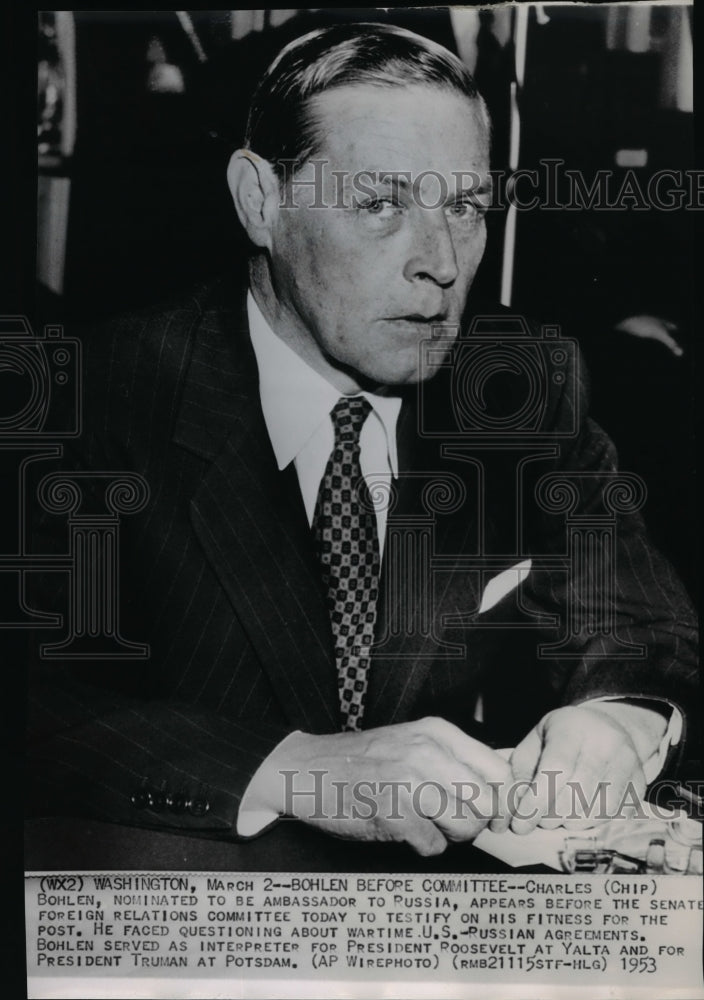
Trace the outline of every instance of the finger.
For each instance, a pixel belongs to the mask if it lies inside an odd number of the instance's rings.
[[[447,846],[448,841],[439,828],[431,821],[420,816],[416,816],[406,820],[403,839],[416,853],[423,857],[432,857],[443,853]]]
[[[421,856],[435,856],[446,849],[450,831],[454,830],[453,840],[468,839],[467,833],[457,836],[457,821],[452,819],[455,811],[452,782],[463,783],[477,778],[432,739],[426,738],[422,744],[409,743],[407,756],[402,768],[398,766],[384,781],[380,826],[385,837],[408,843]]]
[[[474,839],[482,829],[499,816],[505,815],[506,809],[505,801],[506,795],[504,789],[508,786],[505,782],[487,785],[476,775],[469,781],[455,784],[456,794],[452,802],[452,811],[447,813],[447,820],[437,820],[446,837],[453,842]]]
[[[589,813],[610,811],[616,806],[627,783],[633,779],[640,779],[642,772],[637,750],[630,735],[608,715],[605,722],[597,717],[602,714],[598,709],[592,710],[592,716],[581,740],[581,751],[575,765],[573,778],[574,788],[582,805]],[[588,797],[596,801],[587,801]]]
[[[485,780],[500,781],[504,779],[507,773],[506,761],[496,750],[467,734],[457,726],[443,719],[436,717],[428,717],[422,721],[426,731],[439,743],[447,748],[457,760],[465,764]]]
[[[571,742],[569,732],[562,731],[562,727],[546,727],[545,738],[534,776],[535,791],[531,788],[520,801],[521,812],[514,815],[510,825],[514,832],[523,834],[531,832],[540,821],[547,817],[550,821],[558,816],[556,809],[557,798],[566,781],[572,777],[579,754],[579,741]],[[526,814],[525,807],[528,803],[532,806],[531,815]]]
[[[624,817],[630,814],[640,815],[640,805],[647,786],[640,764],[634,751],[625,745],[616,759],[604,762],[600,773],[594,766],[585,765],[577,768],[572,783],[578,800],[576,811],[588,819],[606,820]]]
[[[570,816],[577,818],[583,818],[583,814],[580,810],[580,802],[575,800],[574,790],[569,780],[557,791],[552,812],[539,818],[537,825],[544,829],[555,829],[565,824],[566,819]]]
[[[423,766],[419,767],[411,783],[412,809],[433,822],[441,831],[446,838],[455,842],[473,839],[502,809],[509,777],[507,764],[503,780],[494,784],[488,784],[472,769],[458,761],[446,751],[436,745],[430,752],[424,755]]]
[[[581,818],[567,818],[564,823],[565,831],[573,832],[577,832],[604,825],[609,820],[595,816],[586,816]]]
[[[533,780],[542,749],[543,742],[542,735],[539,727],[534,727],[513,751],[510,758],[511,782],[502,813],[491,821],[490,826],[491,832],[502,833],[508,829],[513,816],[520,807],[521,802],[528,791]]]
[[[594,780],[592,775],[576,774],[559,794],[555,808],[555,812],[560,819],[542,818],[537,825],[548,830],[562,825],[568,831],[580,831],[604,824],[615,818],[643,817],[640,805],[646,787],[644,779],[624,782],[605,779]]]
[[[447,813],[441,828],[454,841],[473,838],[492,818],[507,816],[507,800],[512,781],[512,772],[509,764],[501,754],[481,742],[470,737],[457,727],[441,719],[429,717],[422,721],[426,738],[430,738],[438,751],[444,755],[442,760],[436,757],[436,769],[432,772],[454,796],[454,808]],[[431,758],[425,750],[423,756],[426,769]]]
[[[510,761],[513,777],[518,781],[532,781],[536,772],[543,747],[543,736],[542,727],[535,726],[511,753]]]
[[[457,810],[460,815],[466,815],[469,822],[481,822],[481,826],[493,823],[507,823],[510,817],[508,801],[513,783],[510,767],[505,760],[503,769],[495,771],[494,779],[484,780],[469,767],[470,782],[466,787],[457,782],[454,786],[456,792]],[[474,836],[479,831],[475,828]]]
[[[564,778],[559,775],[550,782],[554,792],[554,800],[537,824],[547,829],[570,824],[575,828],[585,828],[623,814],[624,796],[635,809],[646,788],[645,780],[635,748],[609,730],[602,729],[583,734],[572,766],[563,756]],[[548,772],[550,763],[546,753],[541,762],[540,769]],[[564,753],[568,744],[561,732],[560,749]],[[538,809],[543,808],[543,803],[537,801]],[[567,772],[570,766],[574,767],[570,776]]]

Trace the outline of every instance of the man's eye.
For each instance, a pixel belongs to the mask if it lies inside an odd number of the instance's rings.
[[[381,198],[376,198],[364,203],[361,207],[365,212],[378,218],[390,218],[398,212],[400,206],[391,197],[385,197]]]
[[[447,210],[449,215],[453,218],[462,219],[472,218],[483,214],[483,207],[475,199],[456,202],[449,206]]]

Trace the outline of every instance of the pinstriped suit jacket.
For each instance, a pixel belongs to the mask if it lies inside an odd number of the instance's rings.
[[[256,365],[248,336],[244,292],[220,283],[202,290],[178,306],[119,319],[85,338],[84,433],[75,446],[67,446],[62,468],[137,471],[147,479],[152,494],[145,510],[121,523],[121,611],[123,636],[151,644],[147,662],[62,663],[33,656],[31,691],[30,809],[37,813],[85,814],[125,823],[232,837],[241,795],[262,759],[290,731],[330,732],[338,729],[337,688],[329,620],[295,472],[278,472],[259,405]],[[599,508],[595,473],[613,469],[613,445],[597,426],[580,418],[576,434],[560,436],[584,402],[583,382],[574,372],[560,385],[550,380],[540,430],[555,433],[551,448],[524,466],[523,500],[515,501],[515,468],[505,447],[467,449],[420,433],[416,390],[404,402],[398,426],[400,474],[396,507],[390,512],[377,627],[379,653],[373,661],[365,713],[366,728],[437,714],[471,731],[477,691],[483,692],[488,740],[514,743],[549,707],[603,695],[644,696],[677,704],[685,714],[694,703],[694,625],[687,599],[668,564],[650,545],[638,515],[620,517],[611,569],[616,575],[617,637],[646,647],[645,657],[624,660],[613,636],[593,625],[599,602],[566,571],[541,567],[540,558],[566,553],[565,517],[545,513],[530,499],[539,475],[558,470],[579,471],[580,512]],[[478,615],[479,597],[488,579],[530,554],[535,566],[525,583],[484,615]],[[452,420],[448,382],[442,373],[423,387],[423,411],[439,425]],[[48,574],[35,585],[31,601],[43,610],[65,609],[66,581],[62,574]],[[36,551],[66,551],[66,527],[60,518],[44,515],[35,526]],[[563,632],[570,589],[582,595],[572,608],[573,632],[560,657],[536,658],[537,642],[556,641]],[[428,511],[428,483],[442,477],[464,490],[464,500]],[[490,553],[484,565],[465,558]]]

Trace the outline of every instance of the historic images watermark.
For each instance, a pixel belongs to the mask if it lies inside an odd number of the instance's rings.
[[[508,817],[526,821],[540,819],[540,823],[576,828],[614,820],[652,819],[671,820],[673,794],[694,809],[693,818],[704,819],[703,782],[697,783],[695,793],[689,793],[673,781],[664,779],[656,782],[650,788],[648,812],[644,809],[642,794],[631,781],[614,791],[609,781],[599,781],[588,794],[581,782],[572,780],[562,781],[563,771],[547,769],[543,771],[548,795],[548,810],[538,810],[534,804],[536,797],[544,791],[535,780],[518,780],[508,783],[488,780],[482,784],[470,780],[442,782],[431,780],[420,781],[360,779],[353,782],[331,778],[328,769],[312,769],[305,772],[284,769],[279,772],[285,815],[291,817],[304,813],[312,820],[406,821],[411,814],[435,821],[459,822],[466,820],[488,822]]]
[[[69,468],[56,472],[44,471],[65,459],[65,444],[81,437],[84,431],[82,343],[79,338],[65,336],[62,326],[50,325],[36,336],[25,316],[0,316],[0,368],[6,393],[0,418],[0,451],[6,471],[15,479],[17,494],[17,531],[0,553],[0,574],[17,600],[3,609],[2,628],[31,628],[51,631],[54,641],[41,644],[41,657],[52,660],[75,659],[89,660],[148,659],[149,645],[124,639],[120,630],[120,517],[141,511],[149,501],[149,487],[143,476],[129,471]],[[67,581],[65,614],[52,613],[34,604],[32,587],[39,574],[63,574]],[[37,551],[38,524],[48,517],[64,518],[66,545],[62,552]]]
[[[452,170],[449,175],[431,169],[416,173],[405,170],[366,169],[353,172],[337,168],[324,158],[311,158],[302,170],[296,160],[278,160],[274,166],[280,181],[281,195],[280,208],[359,210],[383,213],[410,207],[432,210],[449,205],[470,207],[480,212],[503,211],[512,206],[519,211],[651,211],[702,210],[704,206],[704,170],[661,168],[646,174],[639,168],[601,169],[590,172],[565,166],[567,161],[559,158],[541,158],[537,167],[512,170],[494,169],[482,174],[469,170]]]

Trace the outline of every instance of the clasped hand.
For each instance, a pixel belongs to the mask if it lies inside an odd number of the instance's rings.
[[[642,764],[655,749],[664,732],[664,719],[648,709],[616,702],[595,702],[550,711],[514,750],[509,760],[447,721],[434,717],[360,732],[323,735],[294,733],[269,760],[269,787],[276,789],[273,808],[338,837],[364,841],[405,842],[422,856],[439,855],[450,842],[471,841],[487,826],[497,833],[510,828],[517,833],[527,833],[538,825],[578,828],[594,824],[594,808],[609,810],[622,800],[629,785],[638,796],[646,790]]]

